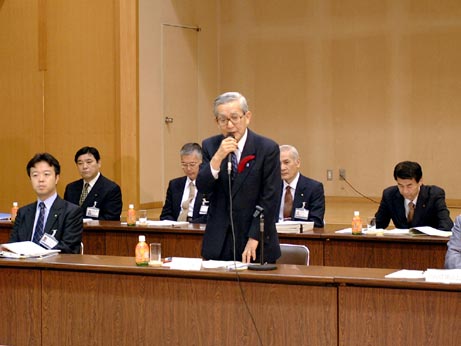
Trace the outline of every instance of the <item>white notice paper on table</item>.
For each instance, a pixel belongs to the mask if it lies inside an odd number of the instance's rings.
[[[410,279],[423,279],[424,277],[424,272],[419,270],[408,270],[404,269],[385,275],[385,278],[391,278]]]
[[[162,266],[165,267],[169,267],[170,269],[181,270],[197,270],[197,271],[201,270],[202,264],[202,259],[200,258],[194,258],[176,257],[172,257],[172,258],[171,262],[163,264]]]

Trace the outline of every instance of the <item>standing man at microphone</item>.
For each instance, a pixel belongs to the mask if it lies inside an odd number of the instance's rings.
[[[204,259],[223,260],[235,260],[244,262],[259,261],[260,244],[260,230],[259,219],[252,217],[257,205],[261,206],[264,210],[264,262],[275,263],[281,253],[275,225],[277,221],[280,199],[279,190],[282,183],[280,173],[280,157],[279,146],[273,141],[257,134],[248,129],[252,114],[249,110],[245,97],[237,92],[227,92],[217,97],[214,102],[215,121],[221,134],[205,139],[202,144],[203,160],[196,182],[199,191],[211,196],[207,223],[202,246],[202,255]]]

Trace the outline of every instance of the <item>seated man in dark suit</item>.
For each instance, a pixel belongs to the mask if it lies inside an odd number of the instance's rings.
[[[111,220],[120,221],[120,217],[122,210],[122,195],[119,185],[103,176],[100,172],[101,165],[99,152],[96,148],[86,146],[77,151],[74,160],[77,166],[79,172],[83,179],[78,180],[68,184],[65,189],[64,198],[66,200],[80,206],[84,213],[84,217],[89,218],[103,220]]]
[[[27,165],[27,172],[30,178],[32,186],[37,195],[37,201],[23,207],[19,208],[10,238],[8,242],[32,241],[48,249],[59,249],[63,253],[79,253],[82,239],[83,225],[82,212],[79,207],[62,199],[57,195],[56,186],[59,180],[60,170],[60,164],[53,156],[48,153],[39,153],[32,158]]]
[[[376,228],[387,228],[392,218],[395,228],[406,229],[419,226],[430,226],[439,230],[450,231],[453,226],[445,200],[445,193],[443,189],[434,185],[423,185],[422,174],[422,168],[418,163],[409,161],[403,161],[396,165],[394,171],[394,178],[398,185],[386,188],[383,192],[382,199],[378,210],[376,214]]]
[[[184,221],[189,221],[193,223],[206,223],[208,206],[208,202],[206,198],[202,193],[197,191],[195,183],[202,159],[202,153],[201,146],[196,143],[187,143],[180,149],[181,165],[183,170],[186,175],[182,177],[171,180],[168,186],[165,203],[160,216],[160,220]]]
[[[282,145],[280,148],[280,153],[281,173],[283,181],[281,193],[281,202],[279,214],[279,220],[287,220],[310,221],[314,221],[314,227],[324,227],[325,202],[324,189],[322,183],[304,176],[300,174],[299,170],[300,166],[300,161],[299,154],[296,148],[290,145]]]

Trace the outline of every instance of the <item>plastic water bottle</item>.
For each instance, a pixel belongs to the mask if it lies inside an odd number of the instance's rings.
[[[129,204],[129,208],[127,214],[127,225],[130,226],[136,226],[136,212],[133,204]]]
[[[352,220],[352,234],[355,235],[361,235],[362,233],[362,222],[361,220],[359,211],[354,211],[354,216]]]
[[[11,211],[11,222],[13,222],[14,224],[17,215],[18,209],[18,202],[13,202],[13,205]]]
[[[145,240],[145,236],[144,235],[140,235],[138,239],[139,241],[135,249],[135,257],[136,265],[139,266],[147,266],[149,262],[149,247]]]

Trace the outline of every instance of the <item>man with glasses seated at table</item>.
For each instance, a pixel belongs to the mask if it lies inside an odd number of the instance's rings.
[[[205,195],[197,191],[195,183],[202,159],[202,151],[199,143],[187,143],[180,149],[181,167],[186,175],[182,177],[176,178],[170,181],[167,191],[165,203],[160,216],[160,220],[184,221],[188,221],[192,223],[206,223],[208,206],[208,201]]]
[[[377,228],[388,228],[391,218],[395,227],[401,229],[407,229],[420,226],[430,226],[437,229],[445,231],[450,231],[453,225],[445,200],[445,193],[443,189],[434,185],[423,185],[422,174],[422,168],[417,162],[403,161],[396,165],[394,171],[394,178],[398,185],[389,187],[384,190],[379,208],[375,216]]]

